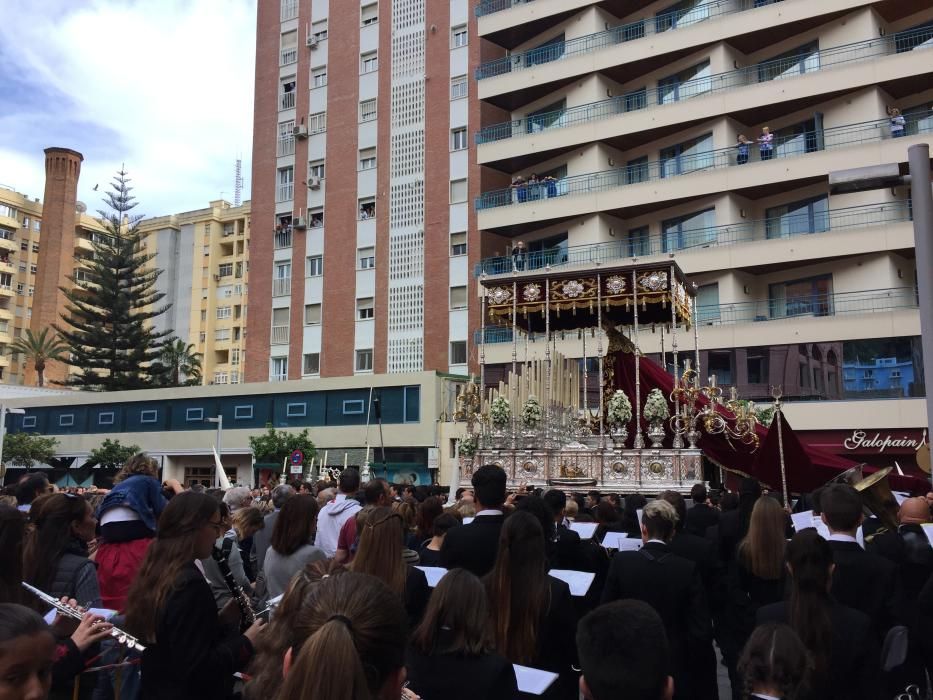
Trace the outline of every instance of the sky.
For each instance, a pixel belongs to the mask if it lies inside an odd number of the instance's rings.
[[[0,183],[41,200],[44,190],[44,147],[68,147],[84,154],[78,196],[93,214],[101,207],[101,194],[124,164],[139,204],[133,213],[150,217],[198,209],[221,197],[233,202],[236,158],[243,158],[244,200],[248,199],[251,156],[256,0],[0,0]]]

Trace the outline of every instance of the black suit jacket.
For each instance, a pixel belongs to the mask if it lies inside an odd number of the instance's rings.
[[[493,569],[497,555],[499,536],[505,515],[483,515],[475,518],[471,523],[451,528],[446,534],[441,550],[441,566],[448,569],[457,568],[464,568],[481,577]]]
[[[489,653],[478,656],[467,656],[456,654],[425,655],[410,647],[406,659],[408,679],[414,692],[423,697],[450,700],[476,700],[483,697],[492,700],[513,700],[518,694],[516,678],[512,664],[496,653]]]
[[[876,639],[880,642],[890,627],[897,623],[896,611],[900,605],[900,596],[895,565],[882,557],[864,551],[857,543],[830,540],[829,544],[833,551],[835,570],[833,576],[832,595],[841,604],[865,613],[872,620]]]
[[[581,539],[578,533],[561,525],[557,525],[555,535],[555,539],[548,543],[548,561],[550,568],[576,570],[589,570],[583,568],[585,564],[582,547]]]
[[[720,511],[709,505],[704,503],[698,504],[687,510],[684,527],[687,532],[700,537],[704,537],[708,528],[718,524],[720,517]]]
[[[833,601],[830,613],[832,626],[831,649],[829,661],[828,675],[823,684],[816,684],[807,697],[822,700],[876,700],[884,696],[880,694],[880,652],[872,631],[871,621],[867,615]],[[758,624],[770,622],[789,624],[789,611],[787,602],[780,602],[759,608],[756,618]]]

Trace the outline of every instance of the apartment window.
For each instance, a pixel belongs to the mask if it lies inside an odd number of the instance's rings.
[[[215,341],[229,341],[230,337],[230,329],[215,329]]]
[[[747,383],[752,384],[767,384],[769,380],[768,357],[769,349],[752,349],[750,348],[746,359],[747,379]],[[761,354],[751,354],[757,352]]]
[[[253,405],[240,405],[234,407],[234,420],[248,420],[253,418]]]
[[[224,306],[222,307],[217,307],[216,312],[216,318],[219,320],[232,318],[232,307],[228,306]]]
[[[467,132],[466,128],[459,128],[451,131],[451,150],[463,150],[468,147],[467,138]]]
[[[650,254],[650,247],[649,230],[648,225],[631,229],[627,233],[625,243],[625,255],[629,257],[638,257]]]
[[[296,89],[296,81],[294,77],[291,77],[281,82],[280,87],[280,110],[292,109],[295,107]]]
[[[359,170],[362,171],[376,168],[376,148],[368,148],[359,150]]]
[[[832,304],[832,275],[822,275],[809,278],[769,285],[769,309],[772,318],[777,318],[799,316],[825,316],[833,313]]]
[[[373,371],[373,353],[372,349],[362,349],[355,352],[355,370],[359,372]],[[361,414],[362,410],[359,411]]]
[[[378,22],[378,3],[371,3],[361,7],[361,26],[367,26]]]
[[[364,74],[374,72],[378,70],[378,56],[377,52],[373,51],[361,55],[360,60],[360,72]]]
[[[270,381],[283,381],[287,380],[288,366],[288,357],[274,357],[270,359]]]
[[[374,318],[374,299],[370,297],[368,298],[360,298],[356,300],[357,320],[370,320]]]
[[[240,348],[232,348],[230,354],[230,364],[237,367],[240,363]]]
[[[307,404],[302,402],[286,403],[286,417],[305,417],[307,414]]]
[[[710,324],[720,319],[719,292],[718,282],[713,284],[702,285],[697,288],[696,304],[697,310],[697,316],[700,323],[706,322]]]
[[[203,422],[204,418],[204,408],[186,408],[186,422]]]
[[[115,421],[115,413],[111,411],[112,412],[100,412],[98,415],[98,425],[113,425]]]
[[[293,199],[294,175],[294,169],[291,165],[287,167],[278,169],[278,179],[277,202],[285,202]]]
[[[32,246],[32,251],[36,253],[40,252],[39,251],[39,243],[33,243]],[[39,223],[37,222],[36,222],[37,224]]]
[[[715,209],[711,208],[700,212],[664,221],[661,226],[663,237],[663,251],[667,252],[702,246],[708,246],[716,241],[715,216]]]
[[[366,247],[364,248],[359,248],[357,256],[358,258],[358,269],[373,269],[375,266],[375,248],[371,247]]]
[[[324,224],[324,212],[322,207],[309,209],[309,224],[310,228],[321,228]]]
[[[670,147],[660,150],[660,177],[670,177],[713,167],[714,163],[713,146],[713,135],[709,133]]]
[[[758,82],[763,82],[795,76],[820,69],[820,59],[818,41],[808,44],[785,53],[763,62],[758,65]]]
[[[12,289],[12,280],[13,282],[12,274],[8,273],[0,273],[0,288],[7,289]]]
[[[306,304],[304,308],[304,321],[305,325],[317,325],[321,324],[322,306],[320,303],[313,303],[311,304]]]
[[[467,360],[467,352],[466,341],[451,341],[449,345],[449,365],[459,365],[466,364]]]
[[[298,16],[298,0],[281,0],[280,11],[280,19],[282,22],[294,19]]]
[[[275,308],[272,313],[271,344],[275,345],[288,344],[289,330],[290,313],[288,308]]]
[[[456,286],[450,288],[449,293],[450,305],[450,309],[465,309],[467,306],[467,286]]]
[[[456,48],[466,46],[468,42],[468,34],[466,25],[458,25],[460,26],[453,27],[451,31],[451,47]]]
[[[327,84],[327,70],[326,66],[321,66],[312,69],[311,76],[311,87],[316,88],[325,87]]]
[[[323,273],[323,257],[320,255],[306,257],[306,277],[312,277],[321,276]]]
[[[31,428],[35,428],[37,423],[37,416],[25,416],[22,420],[22,426],[24,429]]]
[[[375,200],[372,196],[365,198],[358,199],[358,216],[360,220],[366,220],[375,218],[376,214],[376,207]]]
[[[328,32],[328,24],[326,19],[311,24],[311,35],[319,41],[327,40]]]
[[[303,375],[318,375],[320,372],[320,353],[307,353],[303,355]]]
[[[59,416],[59,427],[70,427],[74,425],[74,414],[63,414]]]
[[[830,229],[828,199],[825,195],[820,197],[770,208],[765,211],[767,238],[781,238],[793,235],[822,232]]]
[[[21,241],[20,248],[21,246],[21,251],[28,251],[29,245],[27,241]]]
[[[451,100],[465,98],[468,96],[468,83],[467,76],[463,75],[451,78]]]
[[[365,405],[364,400],[344,400],[342,403],[342,413],[345,415],[359,415],[364,413]],[[366,351],[357,351],[360,352],[368,352]]]
[[[318,133],[326,132],[326,112],[317,112],[309,115],[309,133],[313,134]]]
[[[360,121],[363,122],[370,121],[376,119],[377,113],[377,100],[374,98],[361,101],[360,104]]]
[[[733,373],[732,351],[726,352],[710,352],[708,355],[708,370],[716,379],[718,384],[724,386],[734,384]]]
[[[140,423],[153,423],[157,422],[158,418],[158,410],[142,410],[140,413]]]
[[[467,179],[462,179],[458,180],[450,181],[450,204],[467,202]]]
[[[297,29],[281,34],[280,45],[280,66],[286,66],[297,62]]]
[[[223,263],[218,266],[218,276],[223,277],[232,276],[233,272],[233,263]]]
[[[25,288],[25,284],[23,283],[17,283],[16,288],[16,294],[20,296],[24,295]]]
[[[660,79],[657,88],[657,104],[665,104],[706,93],[712,90],[710,61],[708,60],[683,70],[673,75]]]
[[[450,256],[461,256],[467,254],[467,236],[466,232],[456,232],[450,234]]]
[[[30,274],[31,274],[35,275],[37,272],[37,265],[33,264],[31,264],[30,267]]]
[[[313,178],[324,179],[325,177],[325,164],[324,160],[317,160],[309,163],[309,177]]]
[[[291,263],[276,263],[274,268],[272,296],[287,296],[290,294],[291,270]]]

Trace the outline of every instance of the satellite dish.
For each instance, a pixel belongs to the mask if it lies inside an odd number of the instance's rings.
[[[84,213],[88,210],[86,204],[80,201],[76,201],[76,211],[80,213]]]

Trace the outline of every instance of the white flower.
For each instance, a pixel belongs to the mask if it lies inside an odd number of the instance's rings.
[[[663,393],[658,388],[654,388],[649,393],[644,408],[643,413],[646,420],[650,423],[661,422],[667,419],[670,415],[668,405]]]
[[[524,426],[531,429],[535,428],[541,420],[542,416],[541,408],[536,397],[532,395],[525,401],[522,411],[521,419]]]
[[[611,426],[620,427],[629,423],[632,417],[632,409],[631,404],[626,394],[620,390],[616,390],[608,402],[607,411],[607,418],[608,422]]]
[[[472,457],[476,452],[478,448],[478,442],[476,436],[472,435],[467,435],[459,440],[458,446],[459,454],[466,457]]]
[[[511,418],[511,408],[507,399],[502,396],[497,396],[492,402],[490,409],[490,417],[494,425],[500,428],[506,426],[509,422]]]

